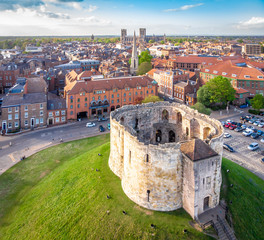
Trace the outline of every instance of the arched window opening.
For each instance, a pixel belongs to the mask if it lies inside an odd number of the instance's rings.
[[[123,124],[124,124],[124,117],[121,117],[120,119],[120,123]]]
[[[133,128],[138,129],[138,118],[136,118],[135,121],[135,127]]]
[[[175,142],[175,135],[174,131],[170,130],[172,131],[169,131],[169,142]]]
[[[129,149],[129,164],[131,164],[131,151]]]
[[[149,163],[147,162],[149,162],[149,155],[147,153],[145,156],[145,162]]]
[[[115,106],[111,106],[111,111],[114,111],[115,110]]]
[[[162,120],[164,120],[168,121],[169,117],[169,115],[168,111],[164,109],[162,112]]]
[[[208,137],[210,133],[210,129],[211,128],[207,127],[203,129],[203,138],[205,141]]]
[[[189,129],[190,128],[186,127],[186,136],[189,136]]]
[[[156,133],[156,142],[159,143],[162,141],[162,134],[161,130],[157,130]]]
[[[147,200],[149,203],[150,197],[150,190],[147,190]]]
[[[117,104],[116,109],[120,108],[120,105],[118,105]]]
[[[180,112],[178,112],[177,115],[177,121],[178,123],[182,123],[182,116]]]

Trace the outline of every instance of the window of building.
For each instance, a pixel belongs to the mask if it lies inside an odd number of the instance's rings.
[[[246,87],[250,87],[250,81],[246,81]]]
[[[61,117],[61,121],[64,122],[65,122],[66,118],[65,117]]]
[[[126,93],[124,93],[124,97],[126,97]]]
[[[28,112],[25,112],[24,117],[27,118],[28,118]]]
[[[28,124],[28,120],[24,120],[26,121],[24,122],[26,127]]]
[[[39,124],[39,119],[38,118],[34,119],[36,120],[36,124]]]
[[[117,99],[117,103],[119,103],[119,99]]]
[[[12,113],[12,108],[8,108],[8,113]]]
[[[55,113],[56,116],[59,116],[60,114],[59,110],[58,112],[57,110]]]
[[[140,94],[142,95],[143,93],[141,90]]]
[[[70,102],[73,103],[73,99],[70,99]]]
[[[131,97],[129,97],[129,101],[131,101]]]
[[[137,91],[136,93],[135,91],[135,95],[138,95]]]
[[[114,100],[112,100],[111,102],[113,105],[114,101]]]
[[[42,125],[43,121],[43,118],[40,118],[40,122]]]
[[[43,104],[41,102],[40,107],[40,109],[43,109]]]
[[[87,103],[85,103],[85,107],[87,107]]]
[[[254,88],[254,82],[252,82],[252,88]]]
[[[73,109],[73,105],[70,105],[70,109]]]
[[[124,102],[126,102],[126,99],[124,99]]]
[[[77,107],[80,108],[80,104],[78,104]]]
[[[65,115],[66,114],[65,110],[62,110],[61,113],[61,115]]]
[[[87,97],[86,96],[85,101],[87,101]]]
[[[15,119],[19,119],[19,116],[16,112],[15,117]]]
[[[56,123],[60,122],[60,118],[58,117],[55,119]]]
[[[19,123],[17,122],[15,122],[15,128],[18,128],[19,127]]]
[[[151,90],[151,93],[153,93],[153,90]]]
[[[12,120],[12,114],[9,114],[8,116],[8,120]]]
[[[8,128],[12,128],[12,122],[9,122],[8,124]]]
[[[40,111],[40,116],[43,116],[43,111]]]
[[[29,110],[28,109],[28,106],[26,104],[25,106],[25,111]]]
[[[73,111],[72,112],[71,110],[70,115],[73,115]]]
[[[80,98],[78,98],[77,101],[80,102]]]
[[[15,107],[15,112],[18,112],[19,110],[19,108],[17,107]]]
[[[119,94],[117,94],[118,99],[119,98]]]

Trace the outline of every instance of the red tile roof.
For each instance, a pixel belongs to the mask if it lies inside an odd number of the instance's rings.
[[[237,94],[240,94],[249,93],[249,91],[242,88],[233,88],[235,89]]]
[[[234,61],[228,60],[230,61],[224,61],[212,66],[208,66],[202,69],[201,68],[201,72],[215,75],[221,75],[224,77],[236,79],[249,80],[264,80],[264,72],[253,67],[239,67],[234,64],[238,62],[236,61],[232,62]],[[258,78],[258,76],[262,77],[263,78]],[[250,77],[245,77],[248,76]]]
[[[73,88],[69,88],[65,89],[69,95],[72,95],[80,93],[81,89],[86,92],[92,92],[95,90],[111,90],[115,88],[122,89],[126,87],[135,88],[138,86],[146,87],[150,84],[153,85],[152,83],[152,79],[146,76],[137,76],[135,77],[129,77],[113,78],[96,80],[84,82],[81,82],[77,81],[74,85],[70,86]]]

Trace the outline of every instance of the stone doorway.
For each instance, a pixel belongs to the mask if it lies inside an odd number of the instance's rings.
[[[210,196],[204,198],[204,211],[208,209],[209,209],[209,197]]]
[[[156,133],[156,142],[159,143],[162,141],[162,134],[161,130],[157,130]]]
[[[175,142],[175,135],[174,131],[170,130],[172,131],[169,131],[169,142]]]

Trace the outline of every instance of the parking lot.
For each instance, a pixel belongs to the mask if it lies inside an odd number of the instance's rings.
[[[250,170],[263,179],[264,179],[264,163],[262,163],[261,159],[264,158],[264,144],[259,140],[264,137],[264,136],[261,136],[256,139],[253,139],[249,136],[247,137],[242,134],[243,131],[239,132],[234,131],[224,127],[224,132],[229,134],[232,136],[229,138],[224,138],[224,142],[233,148],[235,152],[230,152],[224,149],[223,152],[223,156],[233,161],[238,163],[244,167]],[[259,144],[259,148],[254,151],[249,150],[248,147],[252,142],[256,142]],[[232,121],[241,123],[240,116],[236,116],[238,117],[228,118]],[[264,129],[254,125],[247,122],[245,124],[248,126],[253,126],[255,129],[264,131]],[[264,117],[258,116],[258,117],[264,121]],[[228,119],[224,119],[225,122]]]

